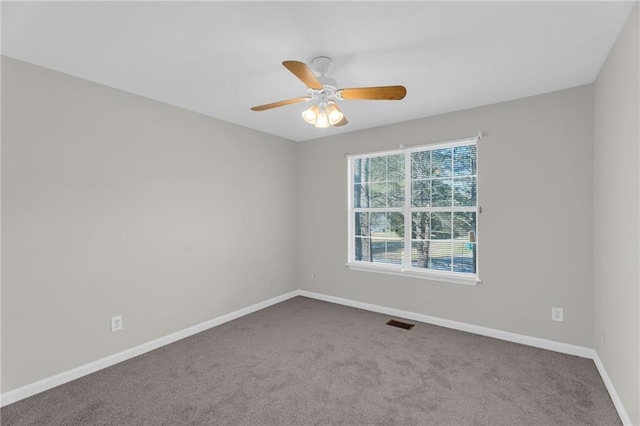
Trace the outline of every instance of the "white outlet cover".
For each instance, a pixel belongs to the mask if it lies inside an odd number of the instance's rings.
[[[563,322],[563,308],[559,307],[553,307],[552,310],[552,320],[554,321]]]
[[[111,318],[111,332],[115,332],[121,330],[123,327],[123,321],[122,316],[116,316]]]

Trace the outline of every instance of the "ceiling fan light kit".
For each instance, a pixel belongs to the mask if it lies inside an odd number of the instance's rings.
[[[283,65],[307,86],[307,96],[280,101],[250,108],[254,111],[260,111],[301,102],[312,102],[311,106],[306,110],[302,112],[302,118],[308,123],[313,125],[317,128],[328,128],[332,126],[342,126],[349,123],[337,104],[336,100],[402,100],[406,94],[406,88],[402,86],[388,86],[339,89],[336,80],[325,76],[333,64],[333,60],[325,56],[318,56],[311,61],[312,68],[320,74],[319,78],[306,63],[295,61],[284,61]]]
[[[319,105],[315,104],[308,109],[302,112],[303,119],[308,123],[313,125],[318,128],[326,128],[337,125],[344,119],[344,115],[337,107],[333,101],[329,101],[328,105],[322,104]]]

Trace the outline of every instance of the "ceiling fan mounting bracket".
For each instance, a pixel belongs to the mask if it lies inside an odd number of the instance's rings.
[[[328,73],[330,69],[333,64],[333,59],[329,57],[325,56],[318,56],[313,58],[311,62],[311,66],[313,70],[317,72],[321,75]]]

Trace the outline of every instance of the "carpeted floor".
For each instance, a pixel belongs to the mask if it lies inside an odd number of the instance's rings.
[[[0,412],[3,426],[24,425],[306,425],[412,424],[430,425],[616,425],[621,423],[593,361],[421,323],[409,331],[385,325],[388,316],[301,297],[297,297],[3,408]]]

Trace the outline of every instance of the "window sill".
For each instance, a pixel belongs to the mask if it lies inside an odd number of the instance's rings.
[[[414,268],[407,268],[394,266],[374,265],[367,263],[354,262],[345,264],[351,270],[373,272],[399,276],[409,277],[465,285],[474,286],[482,282],[478,276],[470,274],[457,274],[428,270],[430,271]]]

